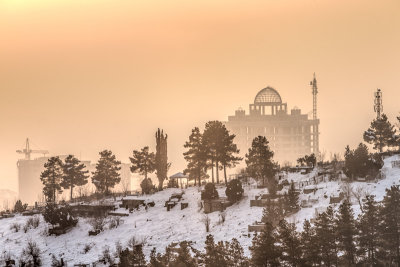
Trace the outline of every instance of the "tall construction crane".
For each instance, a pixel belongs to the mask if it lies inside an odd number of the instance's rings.
[[[28,139],[27,137],[25,147],[23,150],[17,150],[16,152],[20,154],[25,154],[25,160],[30,160],[31,158],[31,153],[43,154],[44,156],[49,153],[47,150],[34,150],[30,149],[29,137]]]

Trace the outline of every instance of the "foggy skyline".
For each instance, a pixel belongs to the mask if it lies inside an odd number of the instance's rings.
[[[14,151],[22,149],[27,136],[33,141],[33,147],[50,150],[50,155],[73,154],[82,159],[96,161],[100,150],[111,149],[122,162],[128,162],[133,150],[148,145],[155,151],[155,130],[161,127],[168,135],[168,157],[172,165],[169,175],[183,170],[186,164],[182,155],[184,143],[195,125],[202,128],[207,120],[226,120],[239,106],[247,110],[258,91],[269,85],[277,90],[290,109],[297,105],[305,113],[312,111],[312,97],[309,83],[315,71],[318,83],[318,116],[320,120],[320,149],[343,154],[345,145],[353,147],[362,141],[362,135],[374,117],[373,106],[373,94],[377,87],[382,89],[384,112],[393,123],[399,114],[400,60],[400,2],[396,1],[266,1],[253,1],[246,3],[238,1],[203,1],[199,3],[179,1],[129,1],[62,1],[41,1],[5,0],[0,3],[0,122],[0,187],[17,191],[17,159],[23,157]]]

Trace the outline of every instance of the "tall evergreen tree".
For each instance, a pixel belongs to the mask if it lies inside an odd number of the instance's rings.
[[[188,242],[187,241],[183,241],[179,243],[179,247],[177,250],[177,254],[171,261],[170,259],[170,264],[167,266],[174,267],[195,267],[197,266],[196,261],[192,256],[190,252],[190,246]]]
[[[205,245],[204,264],[205,267],[215,267],[213,266],[229,267],[226,253],[224,249],[224,246],[222,242],[215,244],[214,239],[212,235],[208,235],[206,238]]]
[[[336,221],[336,225],[338,237],[338,242],[339,248],[343,253],[343,257],[346,265],[351,266],[355,264],[356,247],[355,246],[355,239],[356,232],[354,216],[350,203],[346,199],[339,207],[339,211],[338,216]]]
[[[62,193],[62,189],[60,184],[64,175],[63,170],[63,163],[59,157],[50,157],[44,165],[45,170],[41,173],[40,178],[44,186],[43,191],[47,202],[56,202],[56,193]]]
[[[143,245],[139,244],[134,246],[132,251],[127,248],[126,249],[121,251],[119,256],[120,260],[120,262],[118,266],[122,267],[129,266],[142,267],[146,267],[147,265],[145,257],[143,251]]]
[[[189,140],[183,146],[189,150],[183,153],[185,159],[188,163],[187,167],[184,171],[190,178],[198,181],[198,185],[201,186],[201,180],[209,177],[206,172],[207,166],[207,157],[203,142],[202,134],[200,132],[199,128],[195,127],[192,131],[191,135],[189,136]]]
[[[359,236],[358,240],[359,246],[359,253],[362,258],[365,258],[365,263],[371,266],[376,266],[379,264],[377,258],[378,251],[379,245],[379,206],[375,200],[373,195],[368,195],[363,206],[362,214],[360,214],[357,224],[357,228],[359,229]]]
[[[106,150],[99,152],[100,158],[96,164],[96,168],[95,172],[92,172],[93,176],[92,177],[92,181],[98,191],[103,194],[107,195],[110,193],[110,189],[120,182],[120,174],[119,172],[121,168],[120,166],[121,162],[117,160],[114,154],[109,150]]]
[[[324,263],[324,266],[331,266],[338,265],[338,258],[337,237],[335,223],[335,218],[333,209],[330,205],[326,211],[318,215],[315,222],[315,226],[316,236],[315,240],[318,247],[319,247],[318,256],[320,260]]]
[[[386,195],[383,200],[383,204],[380,215],[382,222],[381,228],[382,242],[383,249],[387,252],[385,257],[389,260],[390,264],[394,262],[398,265],[400,265],[400,190],[399,186],[392,186],[391,188],[386,190]]]
[[[395,134],[396,132],[393,125],[389,122],[387,116],[383,113],[380,118],[374,119],[371,123],[370,128],[364,132],[363,137],[365,142],[369,143],[374,145],[374,149],[377,149],[381,153],[385,147],[390,147],[395,145]]]
[[[222,142],[222,148],[220,151],[220,160],[223,167],[225,184],[226,186],[228,185],[226,171],[227,166],[228,168],[235,167],[242,159],[241,157],[235,156],[240,152],[235,143],[233,143],[235,136],[234,134],[229,134],[229,132],[224,126],[224,132]]]
[[[265,229],[259,234],[254,237],[252,242],[252,246],[249,248],[251,252],[251,265],[255,267],[273,267],[280,266],[279,258],[282,254],[281,250],[278,245],[278,242],[275,230],[271,224],[267,222]]]
[[[282,254],[281,258],[283,262],[287,263],[289,267],[290,266],[296,267],[297,266],[303,266],[301,241],[299,233],[296,230],[295,224],[291,223],[290,224],[285,220],[281,220],[278,227],[278,237],[282,250]]]
[[[131,168],[131,172],[139,172],[139,174],[144,175],[145,180],[146,179],[148,178],[148,173],[151,173],[155,171],[155,155],[153,152],[149,152],[149,148],[150,147],[146,146],[139,151],[135,150],[133,152],[133,157],[129,157],[132,164],[130,170]]]
[[[299,193],[300,192],[296,191],[295,186],[293,181],[291,181],[290,188],[289,188],[287,196],[288,200],[288,207],[290,212],[297,211],[299,208]]]
[[[163,188],[163,183],[167,178],[168,168],[169,170],[170,164],[168,163],[167,150],[167,134],[164,134],[163,130],[158,129],[155,135],[156,139],[156,145],[155,164],[156,174],[159,181],[158,190],[162,190]]]
[[[316,235],[314,227],[312,227],[309,221],[305,220],[303,224],[303,230],[301,233],[301,245],[303,254],[302,256],[303,262],[303,266],[314,266],[318,265],[321,261],[319,257],[319,252],[318,254],[319,249],[317,244]]]
[[[249,267],[249,262],[248,258],[244,255],[244,251],[242,247],[237,239],[233,238],[231,242],[227,242],[226,246],[228,251],[228,265],[234,267]]]
[[[72,155],[70,155],[64,160],[63,169],[63,173],[64,173],[61,185],[64,189],[70,189],[70,200],[74,199],[73,198],[73,188],[76,186],[80,186],[84,185],[88,183],[88,170],[85,170],[86,166],[79,160]]]
[[[277,171],[277,165],[273,162],[273,158],[274,152],[270,150],[268,143],[267,138],[263,136],[259,136],[253,139],[251,147],[246,155],[247,170],[250,175],[257,180],[261,180],[263,185],[265,185],[265,180],[267,180],[269,188],[273,188],[275,183],[274,177]]]
[[[270,200],[272,199],[267,199],[267,201],[266,205],[263,210],[262,221],[263,222],[269,224],[271,224],[274,228],[284,217],[284,209],[282,201],[278,200],[279,201]]]
[[[214,184],[214,165],[216,170],[216,182],[219,183],[219,171],[221,166],[219,164],[223,160],[222,156],[226,154],[225,151],[225,145],[223,141],[226,133],[226,129],[222,122],[218,121],[210,121],[206,123],[203,135],[203,143],[206,153],[208,159],[211,160],[212,170],[212,179]]]

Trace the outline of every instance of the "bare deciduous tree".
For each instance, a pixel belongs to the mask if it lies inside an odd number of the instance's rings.
[[[123,194],[126,196],[129,191],[130,191],[131,187],[131,178],[127,176],[126,176],[122,177],[122,178],[120,183]]]
[[[346,200],[348,200],[349,203],[351,203],[352,189],[352,187],[350,183],[346,181],[347,182],[343,182],[340,186],[340,189],[342,193],[343,193]]]
[[[203,219],[202,217],[202,222],[203,222],[205,226],[206,232],[209,232],[210,228],[210,225],[211,221],[208,215],[204,215]]]
[[[362,212],[363,212],[362,200],[368,195],[369,195],[369,193],[367,189],[364,185],[360,185],[356,187],[351,189],[352,194],[356,199],[359,205]]]

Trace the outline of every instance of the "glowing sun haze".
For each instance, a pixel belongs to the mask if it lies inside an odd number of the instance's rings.
[[[170,1],[40,0],[36,1],[0,0],[0,187],[16,190],[17,186],[16,149],[21,149],[27,136],[34,141],[34,148],[48,149],[54,155],[73,153],[83,159],[97,160],[99,150],[111,149],[121,161],[127,162],[133,150],[148,145],[155,149],[154,133],[159,126],[169,134],[169,159],[172,163],[171,174],[184,168],[183,145],[194,126],[202,127],[207,120],[225,120],[240,106],[246,109],[258,91],[268,85],[277,89],[290,108],[297,106],[305,113],[312,111],[312,98],[309,82],[316,71],[319,89],[318,100],[318,115],[320,119],[320,148],[329,152],[343,152],[346,144],[353,146],[362,140],[362,134],[373,117],[373,93],[377,87],[382,88],[384,111],[392,121],[399,114],[400,82],[400,1],[379,1],[371,0],[337,1],[316,0],[208,1]]]

